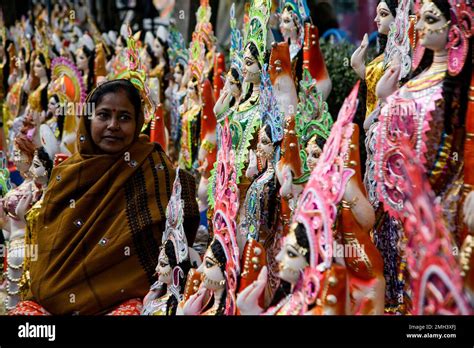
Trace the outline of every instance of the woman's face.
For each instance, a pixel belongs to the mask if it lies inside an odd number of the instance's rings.
[[[257,145],[257,153],[255,154],[261,158],[267,159],[271,159],[273,155],[274,151],[274,147],[272,142],[266,132],[266,128],[262,127],[259,132],[259,141]]]
[[[41,79],[42,78],[46,76],[46,70],[44,65],[40,60],[39,58],[36,58],[34,64],[34,75]]]
[[[109,154],[116,154],[126,149],[134,140],[136,128],[136,120],[135,109],[124,91],[120,90],[118,92],[105,94],[102,98],[100,102],[95,108],[95,113],[91,123],[91,134],[94,144],[103,152]]]
[[[294,19],[293,18],[293,12],[285,8],[281,16],[280,21],[280,32],[281,30],[283,36],[285,37],[289,36],[294,32],[297,30]]]
[[[422,6],[420,19],[417,23],[415,28],[419,33],[420,42],[423,46],[436,52],[445,49],[448,39],[449,24],[446,18],[433,2],[425,2],[423,6]]]
[[[43,186],[46,186],[48,183],[48,172],[39,158],[37,152],[35,152],[31,166],[29,170],[32,175],[34,179],[34,181]]]
[[[300,276],[300,273],[303,272],[304,268],[308,266],[305,256],[300,253],[301,252],[300,248],[297,243],[295,233],[293,229],[292,229],[285,239],[284,244],[280,252],[276,255],[276,260],[279,266],[279,278],[291,284],[296,284]]]
[[[83,72],[88,70],[88,61],[87,57],[82,48],[81,48],[77,50],[76,60],[78,69],[83,71]]]
[[[310,171],[313,171],[317,164],[320,156],[322,152],[320,148],[316,143],[312,142],[311,142],[307,145],[306,149],[307,155],[307,164]]]
[[[249,46],[246,47],[244,54],[244,67],[243,69],[244,81],[248,83],[253,83],[255,84],[260,82],[260,76],[261,72],[258,63],[257,59],[253,56],[250,50]]]
[[[171,284],[172,280],[172,269],[167,256],[166,256],[164,247],[163,247],[160,252],[158,260],[158,264],[156,268],[156,271],[158,275],[158,280],[164,283],[165,284]]]
[[[377,13],[376,17],[374,21],[377,25],[378,31],[379,33],[384,35],[388,35],[390,30],[390,25],[394,20],[395,19],[390,10],[386,2],[385,1],[381,1],[377,7]]]
[[[31,163],[26,153],[22,151],[15,145],[14,147],[13,154],[13,161],[16,167],[20,173],[26,173],[29,169],[31,165]]]
[[[216,290],[221,289],[225,287],[225,279],[218,262],[212,252],[212,250],[209,246],[204,256],[202,264],[199,266],[198,271],[203,274],[203,282],[205,287],[210,290]]]
[[[115,46],[115,55],[118,56],[124,47],[124,44],[123,46],[121,38],[117,38]]]

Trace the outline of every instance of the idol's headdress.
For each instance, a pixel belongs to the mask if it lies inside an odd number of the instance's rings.
[[[260,105],[262,118],[264,125],[270,126],[272,138],[272,142],[277,142],[282,140],[284,132],[283,125],[283,114],[280,112],[276,98],[273,92],[273,87],[271,82],[270,77],[267,71],[267,66],[266,64],[262,70],[262,75],[260,87]]]
[[[411,50],[409,33],[410,25],[410,15],[409,17],[411,0],[399,0],[396,17],[394,21],[390,26],[390,30],[384,56],[384,64],[386,68],[391,63],[395,56],[398,56],[401,61],[401,69],[399,79],[400,80],[407,76],[411,69],[411,59],[410,54]]]
[[[185,67],[187,66],[189,54],[181,32],[179,31],[174,23],[172,23],[169,28],[168,45],[168,54],[171,66],[175,68],[178,63]]]
[[[242,56],[243,54],[243,39],[240,31],[237,26],[237,22],[235,16],[235,3],[233,3],[230,10],[230,23],[231,33],[230,52],[229,52],[231,63],[231,68],[238,70],[240,80],[242,80],[242,76],[243,60]]]
[[[236,181],[235,154],[232,148],[232,139],[230,134],[229,123],[226,118],[224,127],[220,128],[221,132],[220,137],[221,141],[221,145],[218,152],[215,188],[215,203],[213,221],[214,238],[222,245],[226,258],[225,272],[226,286],[225,315],[234,315],[236,311],[235,297],[237,288],[238,277],[240,273],[240,262],[239,249],[236,238],[237,232],[237,227],[236,220],[239,207],[239,191]]]
[[[252,0],[251,5],[249,12],[249,16],[250,20],[247,30],[246,35],[246,45],[252,43],[256,46],[258,53],[258,57],[257,57],[261,67],[263,67],[266,48],[267,46],[267,39],[268,23],[270,15],[271,5],[271,0]]]
[[[177,262],[179,264],[189,258],[188,244],[183,225],[184,221],[184,202],[181,197],[182,186],[181,186],[179,174],[179,167],[176,171],[176,177],[173,186],[172,194],[169,201],[166,211],[166,223],[165,230],[162,237],[162,244],[163,246],[168,239],[172,241],[175,251]]]
[[[132,34],[131,28],[129,26],[129,34],[127,40],[127,47],[126,51],[128,66],[128,70],[120,72],[115,78],[118,79],[126,79],[130,81],[140,93],[144,105],[145,111],[144,115],[145,117],[144,129],[154,116],[156,106],[150,97],[150,92],[146,83],[146,74],[144,66],[140,60],[139,49],[137,46],[137,39]]]
[[[322,269],[329,269],[332,263],[332,248],[333,228],[337,215],[337,205],[342,199],[346,185],[350,178],[354,174],[354,170],[345,168],[345,159],[348,154],[350,142],[354,127],[352,123],[357,107],[357,96],[360,83],[358,82],[346,99],[341,109],[337,120],[334,124],[329,138],[324,147],[320,158],[303,192],[300,196],[294,215],[294,222],[302,224],[305,228],[310,246],[310,267],[316,269],[319,265],[319,261],[322,260]]]
[[[329,112],[327,103],[323,99],[322,93],[318,91],[316,85],[317,81],[311,77],[309,70],[303,69],[303,77],[300,82],[299,101],[297,108],[296,119],[296,131],[301,148],[300,155],[302,159],[304,170],[307,174],[309,170],[306,161],[306,153],[305,149],[309,141],[316,136],[326,140],[328,139],[333,125],[333,119]]]

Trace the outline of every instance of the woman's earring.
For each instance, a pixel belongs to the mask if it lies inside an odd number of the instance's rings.
[[[449,32],[448,39],[448,43],[446,47],[448,50],[448,71],[451,76],[455,76],[459,75],[463,68],[467,56],[468,48],[468,43],[467,39],[464,34],[457,25],[453,25]]]

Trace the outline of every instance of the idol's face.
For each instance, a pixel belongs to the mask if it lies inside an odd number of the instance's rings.
[[[34,72],[35,76],[41,79],[47,75],[45,66],[38,57],[37,59],[36,57],[34,64]]]
[[[292,229],[285,239],[284,244],[281,250],[276,257],[276,261],[278,262],[279,272],[279,278],[293,285],[294,285],[298,282],[300,275],[308,265],[308,263],[303,252],[302,248],[298,245],[294,229]],[[307,249],[306,252],[310,252]]]
[[[426,1],[423,5],[421,11],[420,19],[415,27],[419,34],[420,42],[423,46],[436,52],[445,49],[448,41],[449,24],[447,19],[433,2]]]
[[[307,164],[310,171],[313,171],[317,164],[320,156],[322,152],[320,147],[315,143],[311,142],[307,145],[306,149],[307,155]]]
[[[165,252],[165,248],[163,247],[160,252],[157,267],[156,266],[156,271],[158,275],[158,280],[163,283],[168,285],[171,284],[172,280],[172,270],[168,257],[167,257]]]
[[[81,48],[77,50],[76,57],[77,67],[80,69],[78,70],[86,71],[88,68],[88,61],[87,57],[82,48]]]
[[[202,277],[203,283],[206,288],[210,290],[217,290],[225,288],[225,278],[220,265],[218,261],[212,252],[212,250],[209,246],[204,256],[202,264],[199,266],[198,271],[202,273]]]
[[[47,186],[48,182],[48,173],[46,169],[41,160],[40,160],[37,152],[35,152],[31,166],[29,170],[35,182],[43,186]]]
[[[384,35],[388,35],[390,30],[390,26],[391,24],[394,20],[395,19],[390,10],[386,2],[385,1],[381,1],[377,7],[377,13],[376,17],[373,21],[377,24],[377,28],[379,33]]]
[[[244,52],[244,65],[243,69],[244,81],[248,83],[253,83],[255,84],[260,82],[260,75],[261,73],[259,65],[256,57],[252,55],[252,54],[250,49],[248,45]]]

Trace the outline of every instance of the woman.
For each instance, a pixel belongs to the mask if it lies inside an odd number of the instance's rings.
[[[21,303],[12,314],[105,314],[126,301],[128,310],[125,314],[140,314],[141,301],[154,281],[155,268],[161,236],[165,226],[165,210],[169,200],[175,172],[161,148],[147,141],[147,137],[139,136],[144,120],[140,96],[133,84],[127,80],[114,80],[101,85],[89,96],[88,101],[96,106],[93,118],[81,117],[77,142],[78,152],[53,170],[52,176],[38,219],[38,259],[30,267],[31,287],[28,298],[37,302],[29,301]],[[184,228],[189,243],[193,243],[199,217],[194,196],[195,185],[193,179],[184,173],[180,178],[183,187],[184,213]],[[112,314],[123,314],[119,309]]]

